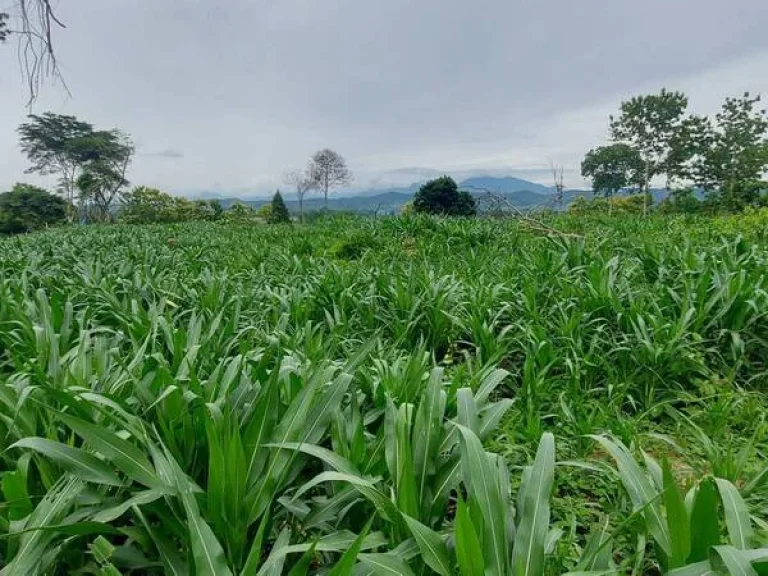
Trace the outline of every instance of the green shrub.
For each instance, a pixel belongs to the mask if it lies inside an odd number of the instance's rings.
[[[45,227],[65,222],[67,217],[67,203],[61,198],[51,194],[44,189],[32,185],[19,183],[15,185],[11,191],[0,194],[0,234],[14,234],[30,232]]]
[[[476,214],[476,202],[470,193],[465,191],[459,191],[456,182],[448,176],[443,176],[425,183],[417,192],[413,201],[413,208],[414,212],[451,216],[472,216]]]

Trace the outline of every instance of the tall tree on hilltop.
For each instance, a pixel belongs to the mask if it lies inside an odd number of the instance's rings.
[[[84,173],[89,175],[81,184],[82,200],[88,198],[95,202],[103,212],[107,213],[112,203],[126,183],[125,173],[135,150],[127,136],[118,130],[96,131],[91,124],[82,121],[73,116],[58,115],[48,112],[41,115],[29,115],[29,121],[19,126],[21,148],[31,163],[27,172],[34,172],[44,175],[58,175],[60,189],[71,210],[74,206],[78,180]],[[74,213],[70,212],[70,220],[74,220]]]
[[[591,180],[594,193],[602,195],[609,199],[619,191],[627,189],[633,190],[642,188],[644,173],[644,162],[637,150],[628,144],[618,143],[612,145],[599,147],[591,150],[587,153],[581,165],[581,172],[582,176]]]
[[[611,116],[611,133],[614,141],[628,144],[636,149],[640,154],[644,165],[642,183],[642,191],[645,195],[644,212],[646,214],[651,181],[655,176],[666,175],[668,182],[680,175],[674,172],[677,167],[684,164],[680,148],[681,141],[680,136],[686,124],[687,97],[682,92],[671,92],[664,89],[658,94],[634,97],[622,103],[618,117]],[[670,161],[674,157],[674,162]]]
[[[753,202],[760,190],[767,186],[762,181],[768,165],[768,120],[765,110],[759,108],[760,96],[751,96],[746,92],[741,98],[727,98],[720,112],[716,115],[715,125],[709,124],[702,152],[695,166],[695,182],[709,192],[719,192],[725,202],[734,209]]]
[[[331,188],[347,185],[352,181],[352,173],[347,167],[346,162],[340,154],[330,149],[323,149],[314,154],[311,160],[309,170],[310,181],[312,182],[312,187],[322,191],[324,196],[324,207],[327,211],[328,205],[328,193]]]

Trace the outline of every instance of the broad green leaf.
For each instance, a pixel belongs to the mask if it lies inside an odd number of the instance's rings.
[[[482,547],[477,533],[471,519],[467,506],[460,496],[457,503],[457,510],[455,522],[455,539],[456,555],[461,576],[484,576],[484,564]]]
[[[113,462],[125,474],[136,481],[150,488],[162,489],[164,485],[147,458],[135,445],[121,438],[107,429],[70,416],[62,413],[57,416],[94,449]]]
[[[733,546],[725,545],[714,546],[710,559],[710,563],[716,572],[729,574],[732,576],[757,576],[757,573],[750,563],[749,557],[744,554],[744,550],[739,549]]]
[[[359,559],[362,564],[371,569],[371,573],[377,576],[415,576],[413,571],[404,560],[400,557],[390,553],[381,553],[377,554],[361,553]]]
[[[668,530],[656,500],[657,494],[648,478],[641,470],[625,446],[619,442],[615,442],[604,436],[592,435],[591,437],[601,444],[606,451],[613,457],[617,465],[620,479],[628,493],[635,509],[642,509],[650,531],[655,541],[667,558],[671,552],[671,545]]]
[[[419,547],[425,563],[439,574],[443,576],[451,576],[451,565],[446,545],[442,538],[435,532],[415,519],[404,514],[404,519]]]
[[[753,535],[753,531],[748,508],[735,486],[727,480],[720,478],[716,478],[715,481],[720,494],[725,513],[725,518],[731,545],[738,549],[744,550],[750,548]]]
[[[461,436],[462,464],[464,480],[473,501],[481,511],[484,521],[482,541],[486,571],[493,576],[503,576],[507,573],[508,553],[506,514],[506,503],[499,490],[495,467],[484,450],[478,437],[470,429],[457,424]]]
[[[550,516],[550,507],[549,502],[554,482],[555,448],[553,434],[545,433],[541,438],[534,463],[520,488],[517,526],[512,557],[512,573],[517,576],[531,576],[543,573],[544,567],[544,556]]]
[[[705,478],[699,482],[694,498],[690,518],[691,550],[689,561],[695,563],[707,561],[712,546],[720,545],[720,523],[717,500],[717,491],[711,478]]]
[[[673,476],[668,462],[665,458],[662,465],[663,501],[665,506],[668,529],[670,537],[671,551],[669,568],[676,568],[684,566],[691,550],[691,541],[689,520],[684,501]]]
[[[373,521],[373,516],[365,526],[353,543],[342,556],[330,572],[328,576],[351,576],[354,566],[363,543],[369,531]]]
[[[87,482],[116,486],[121,486],[121,482],[110,467],[93,455],[83,450],[43,438],[35,437],[21,439],[10,447],[13,448],[25,448],[33,450],[57,462],[61,467]]]

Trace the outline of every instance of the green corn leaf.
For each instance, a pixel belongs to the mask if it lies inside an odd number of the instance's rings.
[[[667,576],[717,576],[718,573],[713,569],[711,563],[707,560],[687,565],[667,572]]]
[[[462,463],[464,480],[473,501],[481,511],[484,521],[484,526],[482,539],[486,571],[493,576],[503,576],[507,573],[508,547],[506,517],[506,504],[500,493],[494,465],[484,450],[478,437],[469,429],[460,425],[456,425],[461,435]]]
[[[606,543],[610,540],[611,536],[608,532],[609,520],[607,517],[605,522],[599,529],[592,532],[588,539],[580,560],[576,569],[587,572],[609,570],[611,561],[611,546]]]
[[[25,448],[33,450],[57,462],[61,467],[87,482],[116,486],[121,486],[121,482],[110,467],[93,455],[83,450],[43,438],[33,437],[21,439],[10,447],[13,448]]]
[[[315,542],[302,556],[300,559],[292,568],[288,574],[288,576],[306,576],[310,566],[315,556]]]
[[[407,563],[400,557],[392,553],[381,553],[377,554],[361,553],[359,559],[361,563],[371,570],[370,573],[376,576],[415,576],[414,573]]]
[[[457,503],[457,510],[455,522],[455,539],[456,555],[461,576],[484,576],[484,564],[482,547],[476,530],[472,522],[468,508],[460,496]]]
[[[44,555],[56,535],[55,531],[41,530],[30,530],[34,528],[44,528],[59,524],[77,496],[82,490],[84,486],[81,480],[74,478],[63,478],[53,487],[37,505],[23,526],[28,532],[20,536],[18,551],[14,557],[0,572],[0,576],[9,576],[33,574],[37,574]]]
[[[442,538],[436,532],[414,519],[404,514],[404,519],[419,547],[425,563],[439,574],[443,576],[451,576],[451,565],[446,545]]]
[[[733,576],[759,576],[751,564],[749,557],[745,555],[744,551],[733,546],[723,545],[713,547],[710,562],[716,573],[724,573]]]
[[[135,445],[121,438],[107,429],[64,414],[59,414],[58,417],[94,449],[113,462],[125,474],[136,481],[150,488],[162,489],[164,485],[147,458]]]
[[[748,508],[746,504],[736,488],[732,483],[724,479],[716,478],[715,481],[720,494],[725,513],[726,526],[728,531],[731,545],[737,549],[744,550],[750,547],[754,532],[752,527]]]
[[[695,563],[706,561],[709,557],[711,547],[721,544],[720,533],[720,523],[718,509],[716,488],[711,478],[704,478],[699,484],[694,496],[690,518],[691,552],[688,561]]]
[[[667,524],[670,537],[671,551],[669,568],[676,568],[684,566],[691,550],[691,540],[689,520],[682,496],[676,484],[668,461],[664,459],[662,465],[663,491],[663,500],[666,511]]]
[[[269,507],[266,512],[262,517],[255,537],[251,545],[250,550],[240,576],[255,576],[261,564],[263,550],[263,546],[267,532],[267,528],[270,522]]]
[[[335,566],[329,571],[329,576],[351,576],[358,556],[362,548],[363,543],[368,533],[375,517],[371,517],[350,547],[344,553]]]
[[[543,573],[547,533],[549,528],[550,510],[549,500],[552,492],[554,481],[555,451],[554,439],[551,433],[545,433],[541,438],[534,463],[520,488],[520,505],[518,511],[517,529],[512,557],[512,573],[518,576],[531,576]]]
[[[591,437],[603,446],[606,451],[613,457],[617,465],[621,482],[629,495],[635,509],[642,509],[650,531],[662,552],[668,557],[671,552],[671,547],[669,534],[656,499],[657,494],[648,478],[641,470],[625,446],[619,442],[615,442],[604,436],[592,435]]]

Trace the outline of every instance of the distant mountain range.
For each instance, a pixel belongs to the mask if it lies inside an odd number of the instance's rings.
[[[459,188],[470,192],[479,198],[488,191],[502,195],[513,205],[521,209],[544,208],[555,208],[555,196],[553,188],[512,176],[500,177],[480,176],[467,178],[459,183]],[[356,191],[351,195],[333,195],[329,197],[328,206],[329,210],[365,213],[389,213],[398,211],[404,204],[412,200],[422,183],[414,183],[408,186],[396,188],[370,189]],[[217,197],[226,209],[238,202],[257,208],[271,201],[267,198],[246,198]],[[592,192],[588,190],[571,189],[564,191],[563,205],[567,206],[579,197],[592,198]],[[324,205],[322,195],[310,194],[304,198],[304,211],[321,210]],[[287,206],[292,213],[298,210],[298,200],[288,192],[284,197]],[[654,190],[653,194],[656,201],[660,200],[667,194],[662,190]],[[216,194],[203,194],[203,198],[217,198]]]

